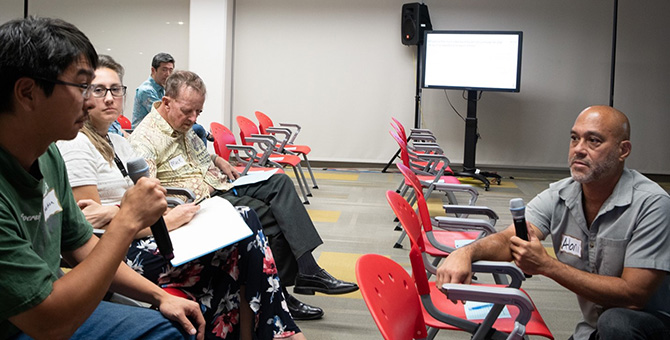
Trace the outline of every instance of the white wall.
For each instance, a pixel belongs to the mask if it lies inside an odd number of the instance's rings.
[[[303,126],[301,140],[313,147],[312,160],[377,162],[385,164],[397,148],[388,133],[390,116],[398,117],[408,127],[414,121],[415,49],[400,43],[400,20],[401,0],[190,0],[113,0],[92,2],[84,0],[30,0],[30,13],[63,18],[76,24],[89,36],[100,53],[110,54],[127,68],[125,82],[130,89],[125,112],[129,116],[135,88],[148,77],[151,57],[162,50],[174,55],[178,67],[197,71],[208,83],[208,98],[200,122],[206,126],[217,120],[231,127],[232,116],[243,115],[252,118],[255,110],[264,111],[277,121],[296,122]],[[496,166],[565,167],[568,132],[578,112],[587,105],[608,103],[612,7],[611,1],[489,0],[432,0],[427,3],[434,29],[487,29],[524,31],[521,93],[485,93],[478,105],[480,140],[477,147],[477,164],[493,171]],[[630,116],[634,149],[628,165],[644,172],[670,174],[670,159],[664,150],[669,143],[670,71],[670,28],[665,24],[670,2],[662,0],[620,3],[615,105]],[[442,90],[424,90],[423,95],[423,126],[433,129],[455,163],[463,161],[464,122],[452,111]],[[13,0],[0,4],[0,22],[23,15],[23,1]],[[461,114],[466,115],[466,102],[459,91],[447,91],[450,100]]]
[[[264,111],[276,120],[300,122],[305,130],[301,139],[313,147],[313,160],[386,162],[397,149],[387,132],[389,116],[397,116],[407,125],[412,125],[414,112],[414,48],[400,45],[400,9],[405,1],[309,0],[238,0],[236,10],[233,114],[253,117],[254,110]],[[578,112],[589,104],[607,104],[609,97],[612,3],[603,1],[495,0],[455,0],[451,1],[427,1],[434,29],[491,29],[524,31],[524,42],[521,93],[485,93],[478,105],[479,131],[482,137],[477,146],[477,165],[497,166],[565,167],[569,130]],[[620,7],[619,45],[615,104],[630,116],[633,132],[634,153],[628,164],[645,172],[670,174],[670,157],[665,157],[665,147],[670,141],[668,134],[668,81],[670,43],[667,38],[670,31],[664,24],[670,6],[667,1],[654,0],[641,3],[622,3]],[[423,95],[423,125],[436,131],[441,143],[449,148],[452,161],[459,163],[463,160],[464,123],[449,107],[443,90],[424,90]],[[466,104],[459,91],[447,91],[452,103],[462,115],[466,115]]]
[[[74,0],[29,0],[29,13],[32,15],[61,18],[74,24],[88,36],[99,54],[108,54],[125,67],[124,85],[128,86],[124,114],[131,119],[135,89],[150,76],[151,61],[154,55],[160,52],[170,53],[175,59],[176,69],[187,69],[189,65],[189,0],[108,0],[102,1]],[[21,3],[20,17],[23,15],[23,7]]]

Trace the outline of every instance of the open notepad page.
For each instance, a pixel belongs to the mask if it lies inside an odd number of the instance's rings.
[[[189,223],[169,233],[174,249],[174,257],[171,261],[173,266],[177,266],[237,242],[251,235],[251,231],[237,210],[226,200],[220,197],[213,197],[200,202],[200,209]]]

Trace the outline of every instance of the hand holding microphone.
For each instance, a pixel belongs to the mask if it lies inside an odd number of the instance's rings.
[[[512,215],[516,233],[516,236],[526,241],[529,241],[528,232],[525,216],[525,205],[522,198],[515,198],[510,200],[510,211]],[[526,274],[524,275],[528,278],[533,276]]]
[[[173,247],[166,225],[162,216],[160,216],[158,220],[151,225],[151,230],[161,255],[167,260],[174,258]],[[127,165],[128,174],[135,184],[141,177],[149,177],[149,169],[148,165],[144,159],[140,158],[129,161]]]

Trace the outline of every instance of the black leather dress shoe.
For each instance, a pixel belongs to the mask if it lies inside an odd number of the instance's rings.
[[[310,275],[299,273],[297,274],[296,283],[293,291],[297,294],[314,295],[316,291],[326,294],[341,294],[353,292],[359,289],[357,284],[336,279],[325,270],[322,269],[314,275]]]
[[[324,313],[322,309],[318,307],[308,305],[300,301],[290,294],[286,294],[285,298],[289,310],[294,320],[309,320],[320,319]]]

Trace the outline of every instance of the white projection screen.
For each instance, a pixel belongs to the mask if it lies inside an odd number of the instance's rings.
[[[423,80],[422,87],[427,88],[458,89],[468,90],[520,92],[521,53],[522,49],[522,32],[518,31],[426,31],[425,35],[423,57]]]

